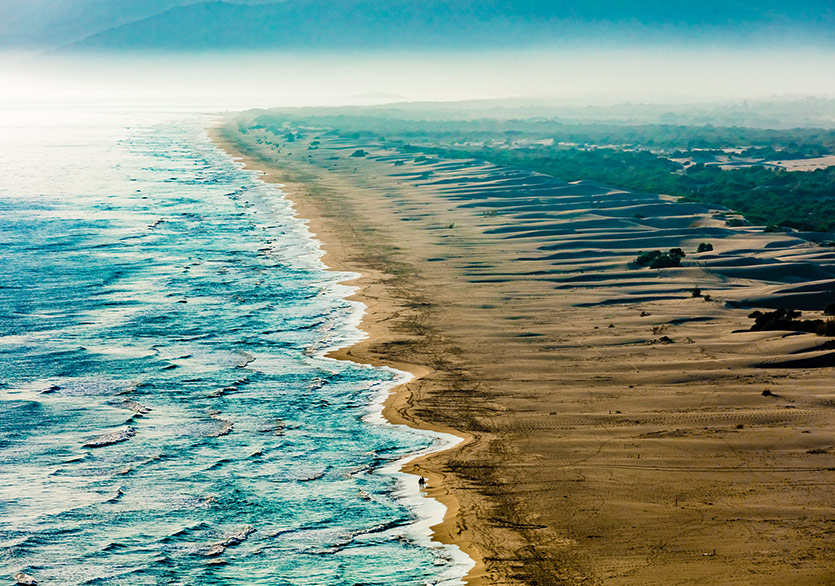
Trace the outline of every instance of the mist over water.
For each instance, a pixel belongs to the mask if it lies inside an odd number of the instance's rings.
[[[625,101],[650,102],[684,102],[755,99],[783,96],[835,96],[835,78],[827,74],[835,63],[835,52],[827,48],[771,47],[667,47],[610,49],[581,47],[557,50],[535,49],[441,52],[348,52],[330,53],[228,52],[143,56],[135,54],[91,54],[36,57],[7,54],[0,62],[5,83],[0,86],[0,103],[109,102],[229,109],[280,106],[352,105],[404,101],[424,101],[532,97],[579,104],[610,104]]]

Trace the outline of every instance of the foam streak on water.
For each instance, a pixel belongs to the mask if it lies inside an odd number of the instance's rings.
[[[318,246],[278,191],[239,166],[212,145],[204,131],[208,118],[166,113],[4,111],[0,117],[0,521],[0,567],[33,575],[42,584],[156,584],[383,585],[457,583],[470,564],[458,550],[429,542],[427,526],[443,512],[417,496],[414,478],[396,474],[398,461],[418,451],[436,449],[451,440],[384,424],[379,416],[379,400],[402,373],[323,358],[325,349],[357,340],[359,307],[344,299],[351,289],[339,283],[346,275],[324,270]]]

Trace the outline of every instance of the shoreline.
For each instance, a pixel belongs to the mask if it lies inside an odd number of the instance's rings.
[[[443,476],[421,465],[427,458],[466,444],[471,438],[459,432],[413,420],[403,412],[413,397],[406,387],[433,371],[424,365],[377,358],[364,350],[374,342],[374,332],[378,334],[398,304],[394,300],[368,294],[368,288],[379,275],[369,270],[356,270],[361,267],[349,266],[345,254],[339,255],[339,244],[331,231],[331,239],[321,216],[300,201],[305,185],[283,180],[274,175],[275,170],[267,168],[256,159],[240,151],[222,135],[220,124],[208,128],[209,138],[217,147],[245,169],[258,173],[261,181],[273,185],[291,205],[297,217],[304,221],[311,236],[319,245],[321,252],[320,260],[327,271],[346,272],[355,274],[339,282],[355,291],[344,299],[361,304],[362,308],[356,325],[358,338],[343,345],[326,349],[321,353],[324,358],[387,369],[402,375],[380,390],[378,396],[369,406],[369,420],[380,418],[372,423],[396,427],[403,426],[413,432],[433,439],[433,445],[393,461],[382,470],[398,480],[400,497],[407,506],[415,510],[421,505],[425,514],[418,516],[414,525],[427,531],[426,543],[414,536],[415,542],[427,548],[438,542],[453,549],[450,553],[454,559],[456,549],[469,563],[457,558],[453,564],[468,566],[466,573],[455,580],[473,586],[482,586],[483,561],[471,544],[454,539],[452,526],[459,504],[455,496],[443,483]],[[417,485],[417,478],[424,477],[427,481],[425,488],[412,491],[400,475],[411,477]],[[438,584],[450,583],[445,579]],[[376,319],[370,316],[383,314]]]
[[[313,219],[314,229],[337,255],[328,265],[363,274],[358,282],[369,309],[362,326],[370,337],[336,356],[417,371],[422,375],[393,393],[385,412],[390,421],[469,436],[460,446],[409,465],[447,492],[448,515],[435,530],[440,541],[460,544],[480,565],[466,578],[470,584],[575,585],[604,582],[619,586],[693,582],[745,584],[753,575],[760,584],[777,586],[789,574],[798,585],[818,583],[832,573],[818,553],[832,546],[825,510],[835,504],[828,479],[835,466],[835,425],[828,413],[835,400],[826,368],[784,367],[794,354],[806,353],[807,363],[834,358],[814,335],[750,330],[747,306],[802,302],[811,307],[835,293],[835,257],[800,235],[767,233],[761,228],[728,226],[724,212],[701,204],[678,204],[667,197],[615,189],[589,181],[566,183],[548,176],[480,161],[422,157],[369,137],[344,137],[317,126],[299,126],[257,112],[226,119],[224,130],[235,151],[245,154],[274,181],[290,187],[300,216]],[[688,257],[681,267],[654,271],[634,265],[635,256],[648,248],[683,247]],[[708,254],[695,250],[706,239],[714,245]]]

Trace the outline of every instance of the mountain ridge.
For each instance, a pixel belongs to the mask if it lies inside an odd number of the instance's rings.
[[[138,21],[160,14],[177,5],[198,3],[202,0],[144,0],[140,3],[133,0],[0,0],[0,48],[52,49],[66,45],[120,25]]]
[[[625,0],[614,6],[608,0],[569,0],[546,2],[539,0],[427,0],[419,3],[414,0],[335,0],[325,3],[315,0],[292,0],[280,3],[247,5],[216,0],[171,8],[163,13],[97,33],[69,46],[69,50],[146,50],[180,51],[294,49],[397,49],[518,47],[574,43],[585,39],[593,42],[639,44],[650,42],[748,42],[755,40],[835,45],[835,9],[826,1],[814,0],[799,8],[783,1],[765,0],[761,2],[705,0],[697,5],[673,6],[668,2]]]

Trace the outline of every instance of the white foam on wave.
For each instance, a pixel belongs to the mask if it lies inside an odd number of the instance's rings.
[[[433,539],[432,527],[443,521],[447,510],[446,506],[422,492],[415,475],[405,473],[402,469],[410,462],[421,457],[453,448],[462,442],[463,438],[450,434],[390,423],[384,416],[384,405],[394,388],[408,382],[414,378],[411,373],[388,367],[374,367],[349,361],[361,368],[373,368],[389,372],[394,380],[378,382],[374,388],[375,392],[364,421],[369,424],[388,427],[427,438],[431,442],[428,446],[389,463],[379,469],[378,473],[393,477],[397,484],[395,495],[407,508],[415,519],[408,527],[385,531],[394,538],[399,532],[418,545],[435,551],[446,567],[438,573],[436,581],[428,583],[437,586],[457,586],[465,584],[463,578],[476,564],[458,545],[441,543]],[[243,173],[251,175],[262,187],[264,195],[273,194],[280,203],[277,207],[265,198],[259,203],[268,207],[271,213],[289,212],[299,222],[293,235],[307,241],[311,255],[299,254],[292,259],[309,268],[312,264],[337,276],[336,282],[328,284],[329,293],[341,299],[350,309],[330,326],[320,345],[313,349],[312,356],[318,359],[338,361],[326,355],[333,351],[351,346],[367,338],[368,334],[360,328],[367,308],[362,302],[348,299],[359,289],[343,283],[359,278],[361,274],[345,271],[334,271],[322,261],[325,251],[322,244],[310,230],[308,220],[300,217],[280,184],[269,184],[262,180],[260,171],[244,169],[244,163],[226,154]]]
[[[432,539],[433,533],[431,528],[444,520],[447,509],[441,502],[424,494],[421,490],[415,475],[402,472],[403,467],[418,458],[453,448],[462,442],[463,438],[450,434],[410,427],[389,422],[383,415],[384,405],[394,388],[415,378],[411,373],[383,367],[396,375],[392,382],[380,385],[366,421],[373,424],[384,425],[418,434],[431,439],[432,443],[425,448],[386,465],[381,468],[380,472],[395,477],[398,484],[397,495],[406,505],[416,518],[407,534],[410,539],[421,546],[439,550],[450,562],[450,568],[441,574],[438,585],[455,586],[464,584],[463,577],[475,566],[475,562],[456,545],[444,544]]]

